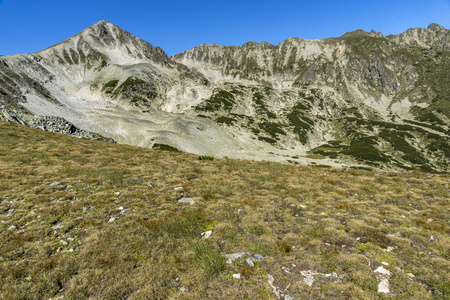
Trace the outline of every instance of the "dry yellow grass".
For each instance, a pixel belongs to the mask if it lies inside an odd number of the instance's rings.
[[[66,299],[208,299],[276,299],[268,280],[273,275],[275,288],[282,295],[289,295],[296,299],[384,299],[448,299],[450,295],[449,175],[420,173],[388,173],[286,165],[268,162],[256,162],[225,159],[199,160],[197,156],[178,152],[159,151],[72,138],[38,130],[0,122],[0,298],[5,299],[42,299],[62,296]],[[265,258],[251,267],[245,262],[245,256],[228,265],[224,255],[237,252],[248,252],[261,255]],[[382,265],[390,271],[390,294],[377,293],[379,279],[374,270]],[[177,203],[181,197],[192,197],[196,201],[193,205]],[[313,273],[314,281],[310,287],[305,282],[307,272]],[[202,239],[201,232],[213,230],[209,239]],[[242,274],[240,279],[232,278],[237,273]]]

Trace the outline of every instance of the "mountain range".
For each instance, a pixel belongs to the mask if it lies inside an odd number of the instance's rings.
[[[309,164],[389,170],[418,169],[435,172],[448,172],[450,160],[450,30],[432,23],[427,29],[413,28],[396,35],[383,36],[380,32],[359,30],[347,33],[340,37],[317,40],[290,38],[279,44],[248,42],[241,46],[202,45],[170,57],[161,49],[106,21],[101,21],[61,43],[36,53],[0,56],[0,118],[43,129],[72,135],[152,148],[175,149],[200,155],[278,161],[296,164]]]

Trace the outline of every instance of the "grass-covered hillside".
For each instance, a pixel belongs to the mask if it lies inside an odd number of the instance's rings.
[[[0,121],[0,299],[302,299],[449,299],[450,295],[449,175],[422,173],[387,173],[300,166],[204,157],[178,152],[155,150],[69,137]]]

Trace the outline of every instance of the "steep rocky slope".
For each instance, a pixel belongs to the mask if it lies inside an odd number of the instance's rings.
[[[292,149],[293,153],[303,150],[309,151],[311,157],[319,158],[328,157],[350,162],[361,161],[369,165],[444,170],[448,167],[450,157],[448,128],[450,117],[449,95],[450,83],[449,31],[433,23],[428,29],[412,29],[395,36],[383,37],[380,33],[359,31],[348,33],[341,37],[322,40],[309,40],[291,38],[276,46],[265,42],[261,43],[250,42],[240,46],[201,45],[191,50],[176,55],[174,59],[203,73],[216,87],[214,96],[194,108],[194,113],[212,119],[229,127],[234,127],[244,135],[250,133],[255,138],[266,141],[284,149]]]
[[[207,120],[166,113],[163,110],[172,111],[190,103],[196,103],[210,95],[209,84],[203,75],[173,61],[159,48],[155,47],[108,22],[102,21],[63,42],[38,53],[0,57],[0,97],[3,119],[14,120],[30,125],[34,124],[32,115],[51,117],[55,116],[63,118],[88,136],[91,131],[119,142],[150,147],[155,144],[168,144],[193,153],[226,155],[240,145],[226,132]]]
[[[149,147],[166,144],[184,151],[199,154],[291,162],[389,169],[420,168],[432,171],[448,171],[450,156],[449,130],[450,118],[449,100],[450,90],[450,32],[435,23],[427,29],[411,29],[401,34],[385,37],[380,33],[359,30],[340,37],[322,40],[288,39],[278,45],[250,42],[240,46],[201,45],[170,58],[161,50],[104,20],[63,42],[38,53],[0,57],[0,116],[5,119],[12,115],[22,123],[32,125],[32,115],[63,118],[86,136],[93,132],[119,142]],[[60,126],[49,126],[57,132]]]

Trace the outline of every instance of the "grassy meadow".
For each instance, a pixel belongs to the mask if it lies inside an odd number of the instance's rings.
[[[392,173],[361,170],[349,170],[203,157],[180,152],[156,150],[74,138],[0,121],[0,299],[278,299],[427,299],[450,299],[450,278],[449,175],[418,172]],[[245,252],[262,255],[264,259],[248,264],[248,253],[228,264],[226,254]],[[380,281],[388,279],[390,292],[378,292]],[[177,202],[182,198],[193,198],[195,204]],[[381,267],[390,274],[374,272]],[[209,239],[201,235],[211,230]]]

